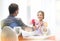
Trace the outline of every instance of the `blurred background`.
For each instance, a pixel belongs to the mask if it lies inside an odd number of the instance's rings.
[[[60,39],[60,35],[59,37],[60,31],[60,0],[0,0],[0,21],[8,17],[9,14],[8,7],[11,3],[15,3],[19,5],[19,13],[17,17],[22,19],[22,20],[25,24],[30,25],[29,23],[31,19],[37,19],[37,13],[40,9],[41,10],[45,12],[45,17],[44,22],[45,20],[48,24],[48,27],[51,31],[52,34],[56,35],[56,39]]]

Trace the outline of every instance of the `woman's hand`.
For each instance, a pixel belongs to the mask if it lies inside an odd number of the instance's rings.
[[[44,28],[43,31],[46,32],[47,32],[47,28]]]
[[[43,31],[46,32],[47,30],[47,23],[45,21],[44,26],[44,27]]]

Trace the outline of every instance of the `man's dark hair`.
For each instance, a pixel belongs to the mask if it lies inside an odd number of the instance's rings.
[[[10,3],[8,10],[9,8],[9,13],[12,14],[17,10],[18,10],[18,5],[14,3],[12,3],[11,5]]]

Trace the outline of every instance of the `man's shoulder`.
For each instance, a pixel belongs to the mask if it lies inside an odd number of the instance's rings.
[[[21,18],[16,18],[17,21],[21,21]]]
[[[21,18],[16,18],[17,20],[21,20]]]
[[[13,20],[11,19],[5,18],[7,19],[4,19],[0,22],[6,23],[4,24],[9,23],[13,22]]]

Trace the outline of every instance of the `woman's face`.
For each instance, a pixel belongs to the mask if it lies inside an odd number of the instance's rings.
[[[37,16],[40,21],[43,20],[43,16],[44,17],[42,13],[41,12],[37,14]]]

